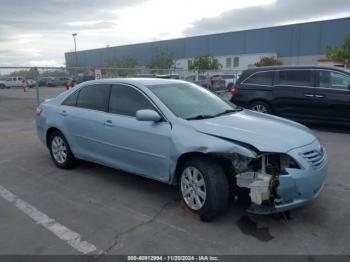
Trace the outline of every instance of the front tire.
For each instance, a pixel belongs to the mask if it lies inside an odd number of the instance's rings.
[[[54,131],[51,135],[50,137],[49,144],[49,148],[51,157],[56,166],[62,169],[69,169],[74,167],[75,163],[75,158],[72,152],[66,139],[62,133],[58,131]]]
[[[202,221],[210,221],[216,218],[227,209],[229,198],[229,186],[227,178],[223,169],[217,162],[207,157],[197,158],[189,160],[182,166],[180,173],[180,191],[183,201],[192,212],[200,216]]]

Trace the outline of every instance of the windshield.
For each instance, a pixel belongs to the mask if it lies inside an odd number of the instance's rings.
[[[184,119],[201,119],[219,116],[220,115],[238,110],[236,106],[223,100],[214,94],[202,87],[189,83],[168,83],[170,84],[152,85],[147,86],[175,115]]]

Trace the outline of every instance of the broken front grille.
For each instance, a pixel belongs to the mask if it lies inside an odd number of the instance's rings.
[[[326,156],[325,150],[321,146],[320,150],[313,150],[305,152],[301,154],[309,163],[311,166],[317,169],[322,168],[325,162]]]

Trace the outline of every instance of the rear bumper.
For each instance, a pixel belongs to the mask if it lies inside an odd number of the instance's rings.
[[[315,167],[310,164],[308,160],[302,157],[302,153],[312,149],[318,147],[319,142],[317,141],[308,146],[292,150],[288,154],[292,156],[298,162],[302,169],[287,169],[288,174],[279,176],[279,185],[276,190],[279,197],[273,205],[265,206],[264,205],[258,206],[254,205],[248,211],[253,213],[266,214],[276,213],[285,211],[306,205],[316,199],[320,194],[323,188],[328,168],[326,152],[324,150],[323,161],[319,166]]]

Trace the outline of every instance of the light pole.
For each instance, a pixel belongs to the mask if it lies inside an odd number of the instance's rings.
[[[75,54],[75,67],[79,66],[78,65],[77,52],[77,48],[76,41],[77,33],[73,33],[72,35],[74,40]]]

